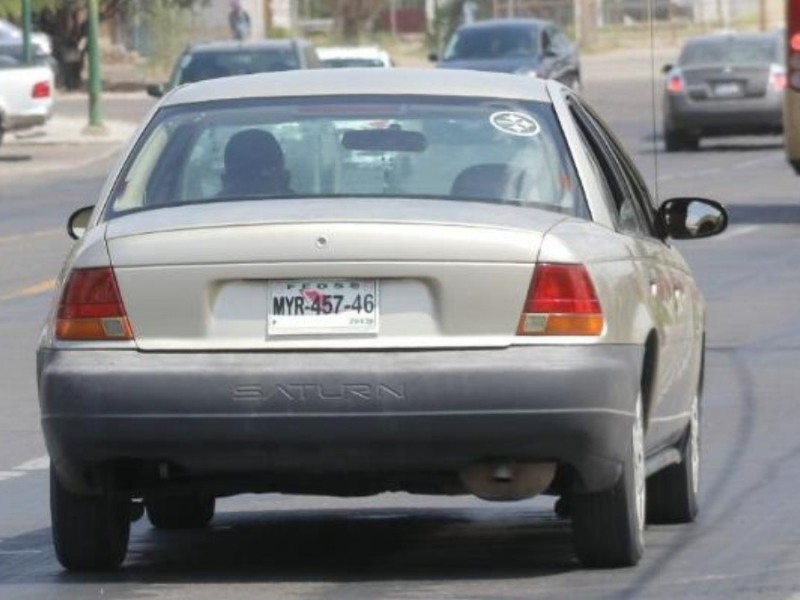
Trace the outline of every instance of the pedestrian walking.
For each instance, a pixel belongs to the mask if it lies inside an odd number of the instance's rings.
[[[251,21],[250,16],[246,10],[242,7],[240,0],[231,0],[230,5],[229,20],[229,24],[233,38],[237,40],[244,40],[250,38],[251,26]]]

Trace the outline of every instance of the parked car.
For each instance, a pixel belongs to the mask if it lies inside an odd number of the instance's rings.
[[[54,76],[49,67],[40,65],[26,66],[9,57],[0,55],[0,145],[6,132],[21,130],[43,125],[51,116],[53,104]]]
[[[362,67],[392,67],[393,63],[388,53],[379,47],[373,46],[350,46],[346,47],[323,47],[317,49],[317,53],[323,65],[327,68]]]
[[[676,64],[664,66],[664,119],[663,132],[667,151],[696,150],[702,137],[761,134],[780,134],[782,129],[784,95],[787,83],[785,60],[785,47],[781,36],[777,33],[731,34],[726,33],[693,37],[684,44]]]
[[[458,28],[447,44],[443,55],[437,64],[438,68],[503,72],[556,80],[575,89],[579,89],[581,84],[581,71],[577,49],[562,31],[549,21],[530,19],[506,19],[479,22]],[[434,61],[438,60],[438,56],[434,53],[429,57]]]
[[[23,32],[19,27],[8,21],[0,19],[0,48],[9,46],[21,48],[23,39]],[[32,32],[31,37],[31,41],[34,46],[35,53],[40,55],[47,56],[52,55],[52,43],[50,38],[47,34],[40,32]]]
[[[784,137],[786,158],[796,173],[800,176],[800,4],[788,2],[786,7],[787,27],[782,33],[787,49],[787,63],[788,67],[784,114]]]
[[[164,85],[152,85],[148,87],[148,92],[151,96],[160,97],[167,91],[179,85],[210,79],[246,74],[317,68],[322,66],[313,46],[303,38],[279,40],[265,40],[244,42],[234,41],[224,41],[194,44],[188,47],[176,62],[170,81]]]
[[[74,212],[67,229],[78,239],[58,280],[57,302],[40,337],[37,370],[43,432],[51,458],[52,531],[57,557],[67,569],[115,569],[125,558],[131,519],[146,513],[155,528],[204,528],[213,517],[216,496],[252,492],[370,495],[390,490],[430,494],[473,494],[489,500],[517,500],[543,493],[560,495],[571,516],[577,555],[586,566],[633,566],[643,554],[645,521],[689,522],[697,511],[706,304],[673,240],[712,236],[726,228],[726,210],[714,201],[676,197],[655,208],[634,164],[598,116],[568,88],[550,80],[463,71],[377,69],[323,70],[211,80],[177,89],[162,101],[115,172],[98,204]],[[339,172],[350,153],[382,154],[370,189]],[[362,129],[357,124],[383,119],[387,126]]]

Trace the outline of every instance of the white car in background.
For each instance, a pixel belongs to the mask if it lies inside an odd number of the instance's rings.
[[[390,56],[386,51],[376,46],[355,46],[353,47],[325,47],[317,49],[317,53],[324,66],[328,68],[359,67],[381,67],[385,68],[394,66]]]
[[[52,69],[45,65],[22,65],[11,57],[0,55],[0,145],[6,132],[26,129],[42,125],[51,117],[53,105],[54,75]]]

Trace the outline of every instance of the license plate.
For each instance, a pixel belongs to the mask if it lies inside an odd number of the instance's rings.
[[[376,334],[378,330],[379,306],[378,284],[376,280],[347,279],[311,280],[290,280],[270,281],[268,287],[268,321],[267,334],[271,336],[327,334]]]
[[[722,97],[737,97],[742,95],[742,90],[741,86],[737,83],[721,83],[714,86],[714,92],[715,96]]]

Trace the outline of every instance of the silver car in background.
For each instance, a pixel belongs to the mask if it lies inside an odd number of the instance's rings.
[[[75,212],[68,225],[77,242],[59,279],[59,300],[41,335],[37,367],[43,430],[51,458],[51,505],[56,555],[68,569],[111,569],[125,560],[131,519],[146,513],[153,526],[164,529],[205,527],[213,517],[216,497],[249,492],[305,493],[350,496],[396,491],[430,494],[470,494],[496,501],[520,500],[542,493],[560,496],[558,514],[572,518],[576,552],[583,564],[594,567],[635,565],[643,553],[645,522],[690,522],[697,512],[705,320],[705,304],[686,263],[669,238],[708,237],[726,228],[726,212],[717,202],[692,198],[671,199],[656,209],[634,165],[601,120],[572,90],[554,81],[468,71],[357,69],[301,71],[213,80],[178,88],[163,99],[111,177],[98,204]]]
[[[676,64],[664,66],[664,118],[663,133],[667,151],[696,150],[702,137],[769,134],[779,134],[782,130],[783,100],[787,82],[785,62],[785,47],[782,37],[776,33],[734,34],[727,33],[694,37],[686,42]]]

